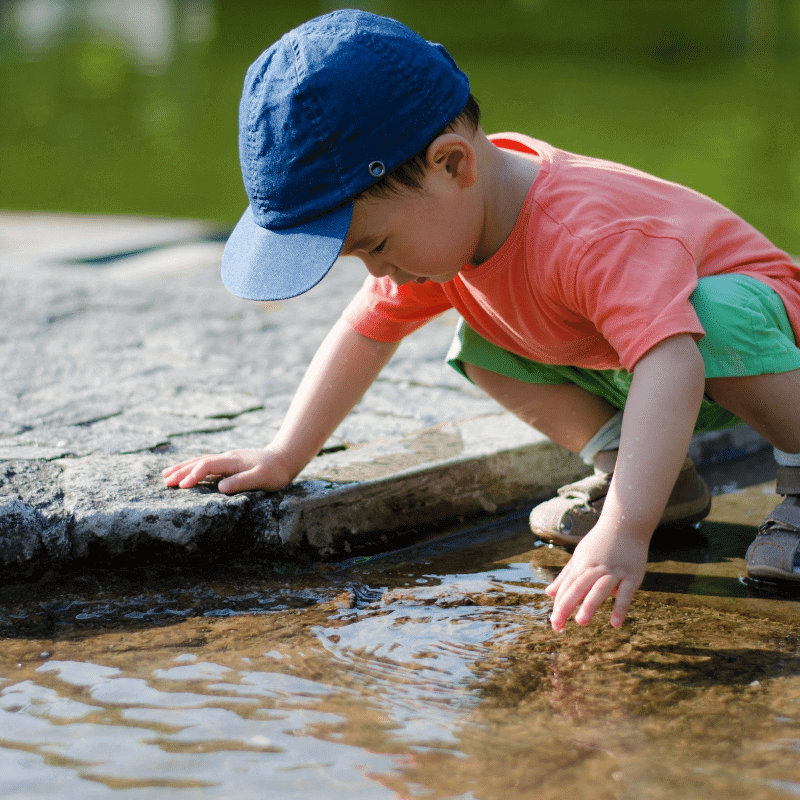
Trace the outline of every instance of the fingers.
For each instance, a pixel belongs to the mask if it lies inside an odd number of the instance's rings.
[[[580,625],[588,624],[602,604],[609,598],[616,595],[610,622],[615,627],[620,627],[626,618],[637,584],[618,573],[585,573],[573,579],[566,572],[566,568],[544,591],[555,599],[550,619],[552,628],[557,631],[562,631],[573,613],[575,622]]]
[[[575,617],[575,622],[580,625],[586,625],[591,619],[602,603],[613,594],[617,586],[621,582],[621,577],[613,574],[604,576],[594,583],[586,594]]]
[[[180,464],[174,465],[162,471],[162,476],[167,487],[177,487],[186,476],[191,471],[194,460],[191,463],[187,462]]]
[[[162,472],[166,486],[186,489],[194,487],[201,481],[210,477],[219,477],[218,491],[229,494],[243,491],[256,490],[276,491],[284,488],[290,484],[295,475],[276,452],[264,450],[236,450],[216,455],[200,456],[169,467]]]
[[[255,467],[228,476],[220,481],[217,487],[220,492],[227,494],[232,494],[243,491],[262,488],[270,488],[262,476],[262,471]]]
[[[619,586],[610,622],[612,626],[619,628],[623,624],[631,604],[633,596],[638,588],[638,584],[630,581],[622,581]]]
[[[579,624],[587,624],[599,605],[613,590],[615,583],[612,575],[599,575],[595,570],[581,572],[573,578],[569,576],[560,584],[556,591],[555,600],[551,617],[551,624],[554,630],[559,631],[563,630],[573,611],[580,606],[580,609],[574,620]]]
[[[236,473],[241,467],[238,460],[224,454],[217,456],[205,456],[192,459],[172,466],[164,470],[162,474],[168,487],[191,488],[201,481],[211,476],[222,475],[230,475]]]
[[[184,469],[187,465],[192,464],[198,459],[194,458],[187,461],[172,465],[166,469],[162,470],[162,476],[166,479],[171,477]]]

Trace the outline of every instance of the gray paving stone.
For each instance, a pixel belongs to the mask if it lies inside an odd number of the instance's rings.
[[[119,555],[149,539],[181,547],[190,552],[202,544],[209,547],[209,540],[213,540],[215,547],[226,546],[235,551],[238,544],[235,540],[237,526],[253,503],[253,494],[226,496],[206,488],[184,493],[160,486],[159,474],[165,463],[165,459],[148,455],[103,456],[93,455],[83,458],[61,461],[62,472],[59,483],[63,490],[63,507],[72,520],[73,555],[78,558],[85,557],[95,545],[111,555]]]
[[[41,547],[45,523],[40,514],[29,504],[19,499],[11,497],[0,497],[0,556],[3,566],[15,566],[32,561]]]
[[[306,550],[318,556],[341,555],[369,540],[391,547],[393,538],[415,528],[539,499],[586,470],[577,459],[514,419],[442,363],[458,318],[447,312],[404,341],[374,386],[291,487],[274,495],[256,492],[226,498],[209,486],[187,491],[165,489],[158,473],[165,465],[197,454],[266,445],[272,438],[311,356],[365,275],[360,261],[342,259],[323,282],[299,299],[261,305],[230,296],[218,278],[221,244],[214,228],[198,221],[0,213],[0,489],[0,570],[25,574],[48,565],[65,566],[89,558],[94,563],[149,551],[204,556],[255,548],[264,556]],[[706,462],[764,445],[750,430],[740,429],[694,441],[693,456]]]

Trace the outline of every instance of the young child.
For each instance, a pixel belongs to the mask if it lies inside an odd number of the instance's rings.
[[[710,497],[686,456],[693,431],[744,419],[774,446],[779,467],[777,491],[786,497],[765,522],[746,556],[750,575],[800,581],[800,353],[794,339],[800,328],[800,268],[742,219],[702,195],[624,166],[567,153],[522,134],[484,135],[466,77],[440,45],[427,42],[395,20],[346,9],[313,20],[290,32],[261,55],[247,73],[240,110],[240,156],[250,204],[230,238],[223,257],[222,279],[230,291],[249,300],[275,300],[302,294],[322,279],[340,254],[361,257],[370,276],[316,353],[275,439],[268,447],[199,457],[164,470],[167,486],[188,488],[210,475],[222,475],[219,491],[280,490],[293,480],[367,390],[404,336],[452,306],[464,319],[447,360],[517,416],[596,466],[596,476],[567,488],[531,513],[532,530],[545,539],[576,546],[569,563],[546,590],[555,600],[550,624],[561,631],[572,614],[584,625],[607,598],[615,596],[610,624],[620,626],[645,572],[650,538],[659,523],[701,519],[708,511]]]

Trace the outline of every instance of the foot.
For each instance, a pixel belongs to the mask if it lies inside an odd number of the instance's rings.
[[[785,495],[784,500],[777,506],[760,527],[757,536],[748,549],[746,559],[748,576],[759,579],[800,582],[800,467],[783,467],[778,469],[777,488],[778,493]]]
[[[598,521],[611,480],[612,472],[596,472],[589,477],[559,489],[558,496],[535,507],[530,516],[530,526],[532,531],[543,540],[568,547],[574,547]],[[710,512],[711,500],[708,488],[687,456],[659,524],[659,526],[689,524],[703,519]]]

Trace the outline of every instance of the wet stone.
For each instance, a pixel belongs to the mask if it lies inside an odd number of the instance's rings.
[[[42,539],[45,527],[44,519],[34,508],[19,499],[0,496],[0,559],[5,567],[22,564],[31,560],[42,546]]]

